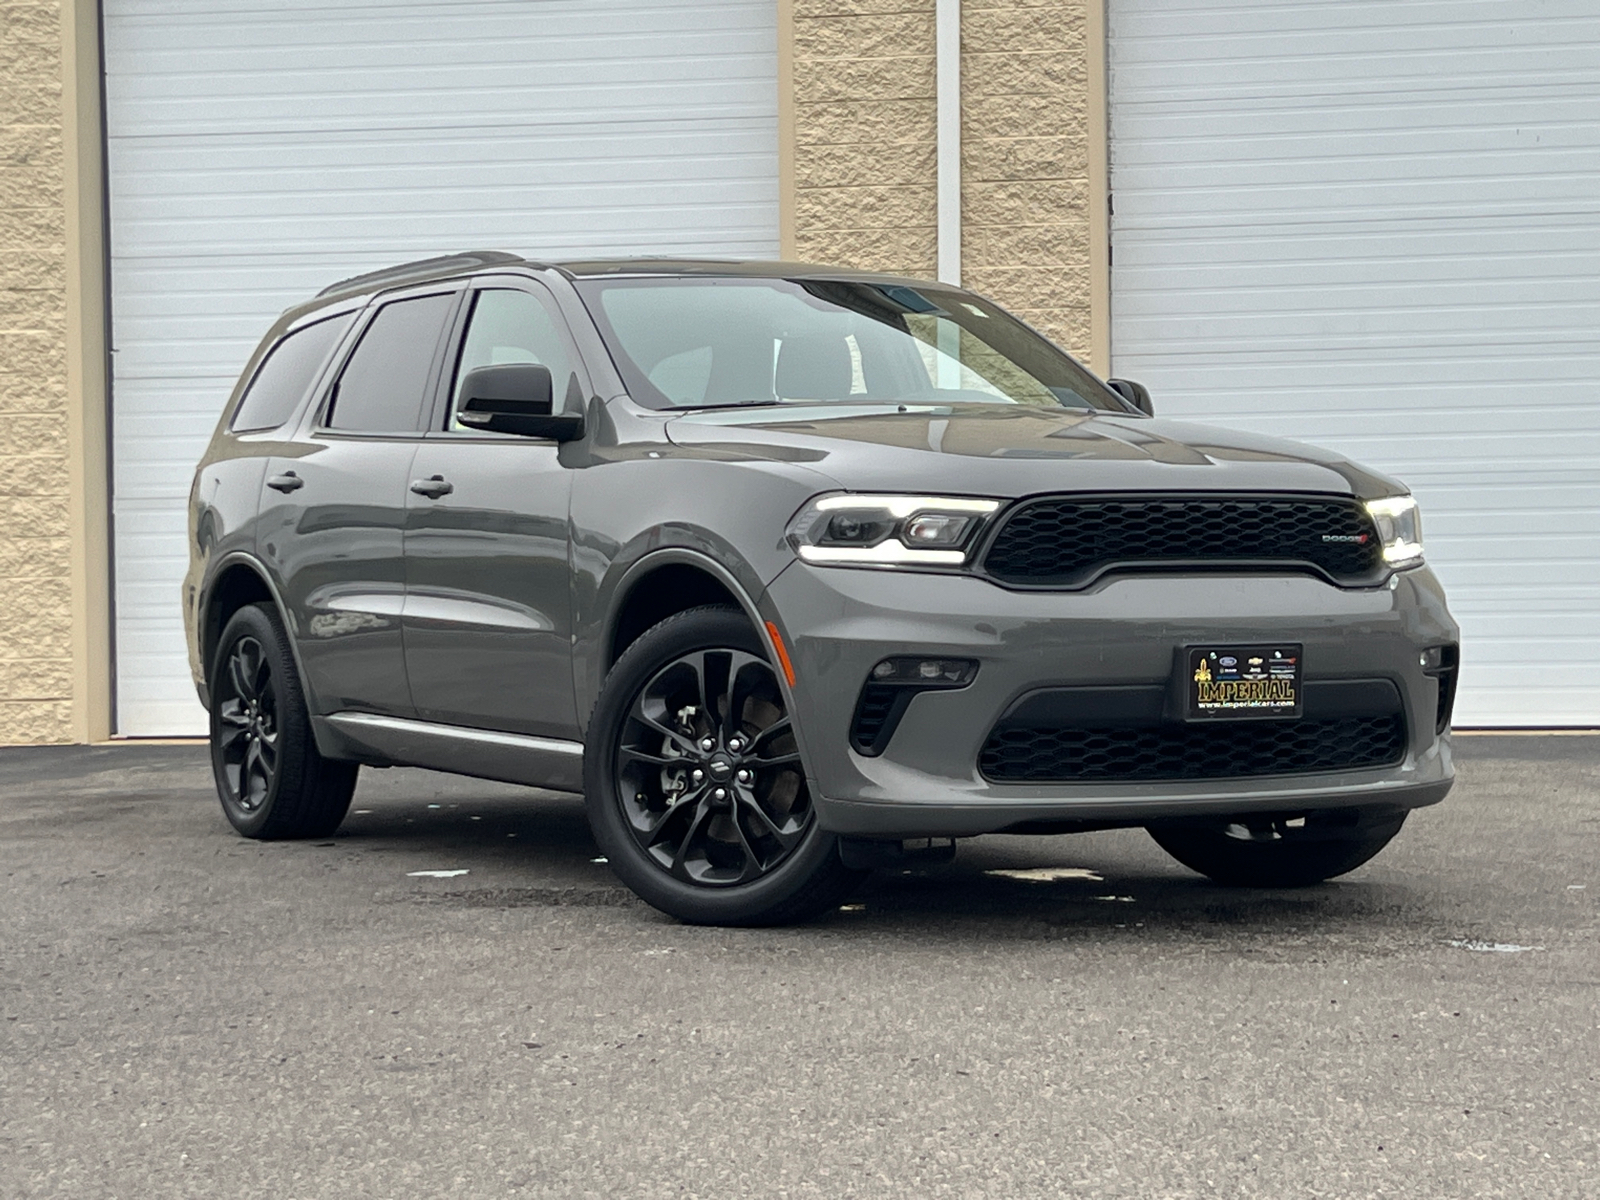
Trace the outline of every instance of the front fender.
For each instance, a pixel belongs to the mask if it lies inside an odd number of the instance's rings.
[[[760,604],[768,583],[795,559],[783,536],[788,520],[810,497],[839,486],[824,474],[793,464],[718,461],[662,444],[661,457],[597,463],[577,473],[572,494],[570,559],[573,605],[573,684],[580,725],[584,725],[608,670],[607,654],[623,601],[633,583],[650,570],[675,563],[696,567],[719,581],[738,601],[765,638],[765,621]]]

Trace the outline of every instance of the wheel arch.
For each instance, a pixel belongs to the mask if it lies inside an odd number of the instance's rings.
[[[302,688],[314,714],[317,709],[311,693],[288,611],[268,572],[257,560],[243,553],[235,553],[219,562],[201,597],[198,607],[197,637],[200,656],[200,686],[202,703],[210,709],[209,671],[222,630],[235,612],[251,603],[268,602],[276,609],[283,624]]]
[[[657,550],[637,560],[619,577],[609,593],[615,598],[607,607],[598,646],[598,670],[591,676],[592,684],[579,699],[584,724],[606,674],[631,643],[655,624],[675,613],[707,604],[722,603],[741,609],[770,655],[776,653],[767,619],[757,600],[731,571],[711,557],[689,548],[673,547]],[[780,671],[780,687],[789,688]]]
[[[746,603],[735,580],[718,573],[713,564],[665,552],[643,561],[619,586],[618,602],[608,622],[603,668],[608,671],[638,637],[665,618],[687,609],[712,604],[725,604],[744,609],[759,630],[760,623],[753,605]]]

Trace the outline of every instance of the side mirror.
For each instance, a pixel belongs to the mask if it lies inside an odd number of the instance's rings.
[[[584,419],[581,414],[559,415],[553,413],[553,382],[549,369],[543,365],[522,363],[485,366],[470,370],[463,380],[460,405],[455,417],[462,424],[475,429],[562,441],[576,440],[584,434]]]
[[[1117,378],[1113,378],[1106,381],[1109,386],[1135,407],[1148,416],[1154,416],[1153,403],[1149,389],[1135,381]]]

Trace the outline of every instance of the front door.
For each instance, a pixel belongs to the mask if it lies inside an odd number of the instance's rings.
[[[454,417],[461,380],[474,367],[506,363],[537,362],[550,368],[557,402],[577,409],[589,392],[572,340],[551,299],[532,280],[483,281],[475,290],[437,418],[413,463],[405,541],[406,570],[405,641],[407,666],[418,717],[439,722],[558,738],[576,738],[578,731],[571,672],[571,612],[568,531],[570,477],[557,443],[466,429]]]
[[[280,585],[310,691],[322,713],[346,710],[405,716],[414,712],[405,672],[400,616],[404,597],[403,527],[413,458],[422,442],[425,402],[431,398],[442,358],[444,335],[459,293],[437,291],[390,300],[373,313],[317,416],[269,462],[264,485],[258,548]]]

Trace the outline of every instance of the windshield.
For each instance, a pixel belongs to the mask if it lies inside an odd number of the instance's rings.
[[[1128,411],[1128,406],[1070,357],[994,305],[969,293],[932,285],[915,287],[852,281],[675,277],[577,280],[576,286],[605,338],[633,399],[654,409],[805,403],[975,403]]]

